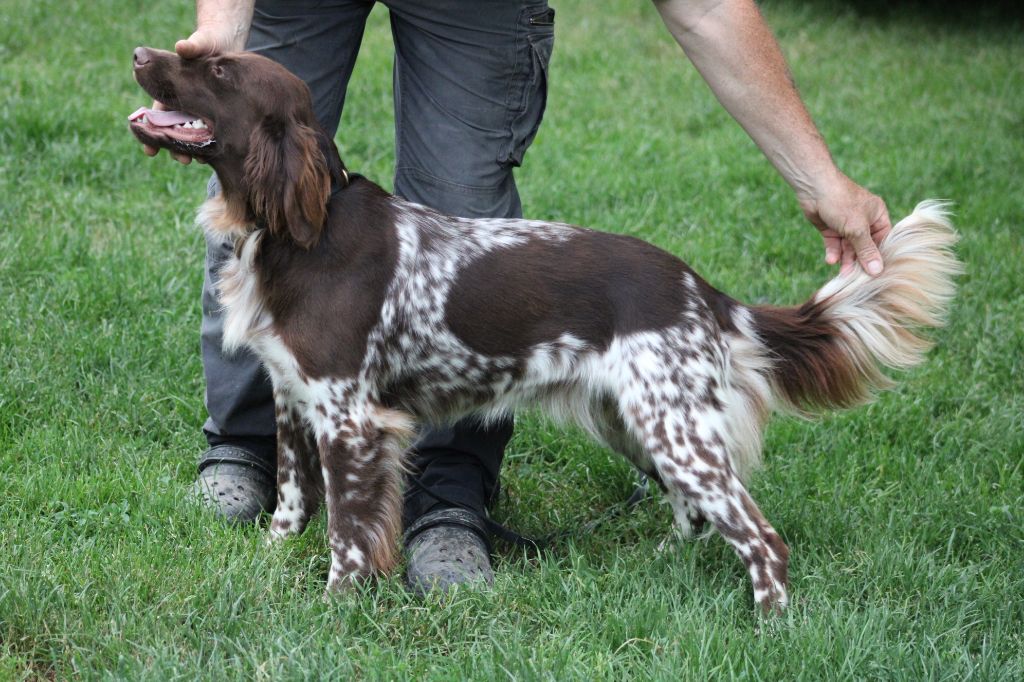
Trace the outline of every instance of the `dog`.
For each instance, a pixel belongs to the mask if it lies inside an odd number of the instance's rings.
[[[301,532],[325,499],[331,560],[327,591],[393,568],[397,561],[404,446],[416,422],[438,423],[471,414],[489,420],[526,405],[540,406],[556,419],[575,422],[657,482],[672,505],[677,532],[688,538],[706,519],[732,547],[748,569],[756,604],[769,613],[787,606],[788,549],[743,485],[760,460],[762,430],[772,409],[804,415],[861,404],[892,383],[881,370],[911,368],[931,345],[915,330],[942,325],[960,267],[952,249],[957,238],[941,202],[922,202],[879,245],[887,269],[874,279],[859,269],[837,276],[799,307],[746,306],[713,288],[678,258],[638,239],[563,224],[528,220],[455,218],[392,196],[364,177],[347,172],[333,141],[315,121],[308,88],[284,67],[258,55],[237,52],[184,61],[173,53],[138,47],[134,54],[134,78],[149,95],[176,111],[139,110],[128,119],[134,136],[148,145],[194,156],[214,167],[223,191],[202,205],[197,221],[213,238],[233,244],[233,256],[220,272],[219,297],[225,311],[224,349],[251,348],[260,357],[273,382],[278,436],[278,502],[268,531],[273,541]]]

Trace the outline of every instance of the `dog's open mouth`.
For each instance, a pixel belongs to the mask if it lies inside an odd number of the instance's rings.
[[[215,142],[213,131],[207,122],[200,117],[180,111],[163,111],[141,107],[128,117],[130,126],[137,135],[143,135],[154,143],[163,144],[174,143],[186,149],[205,149]]]

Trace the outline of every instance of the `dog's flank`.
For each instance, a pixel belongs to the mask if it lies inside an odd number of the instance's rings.
[[[333,143],[316,124],[303,83],[278,65],[255,55],[223,55],[184,62],[171,53],[149,51],[136,64],[136,78],[152,94],[172,95],[175,105],[199,117],[217,136],[202,152],[225,188],[199,214],[205,229],[235,243],[234,256],[220,273],[220,299],[226,310],[225,347],[248,345],[260,356],[274,384],[278,429],[278,504],[270,529],[274,540],[299,532],[325,498],[331,551],[330,590],[394,567],[400,518],[401,452],[411,421],[443,421],[472,413],[487,419],[526,405],[539,405],[554,416],[577,422],[658,482],[673,506],[677,529],[686,537],[707,519],[747,566],[757,602],[766,611],[787,605],[788,550],[743,485],[760,458],[763,425],[773,407],[803,413],[861,403],[889,382],[881,368],[903,369],[919,361],[928,345],[914,329],[940,325],[959,266],[949,250],[955,238],[940,205],[926,203],[895,227],[881,247],[887,270],[874,280],[861,272],[838,277],[799,308],[746,307],[716,290],[675,257],[639,240],[566,225],[523,220],[473,220],[449,217],[392,196],[364,178],[346,173]],[[241,85],[233,105],[222,104],[220,79],[208,76],[212,63]],[[151,144],[178,145],[164,133],[133,122],[134,133]]]

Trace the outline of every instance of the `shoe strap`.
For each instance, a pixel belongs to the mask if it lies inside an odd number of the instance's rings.
[[[486,512],[482,517],[433,491],[424,485],[416,476],[412,475],[407,480],[420,490],[436,500],[454,510],[463,511],[480,525],[474,529],[479,528],[490,548],[491,536],[497,537],[509,543],[531,551],[542,551],[549,545],[548,541],[543,539],[539,540],[522,535],[501,524],[490,519]],[[419,520],[416,520],[409,529],[415,528]],[[421,519],[431,515],[425,514]]]
[[[492,548],[486,526],[485,521],[475,514],[467,510],[459,508],[444,508],[424,514],[410,525],[405,532],[403,538],[403,545],[408,546],[419,535],[429,529],[441,526],[457,526],[466,528],[474,532],[484,543],[490,555]]]
[[[220,464],[232,464],[250,467],[259,471],[264,474],[273,482],[276,478],[276,472],[274,467],[258,456],[240,447],[228,444],[222,444],[210,448],[201,456],[198,467],[200,473],[210,466]]]

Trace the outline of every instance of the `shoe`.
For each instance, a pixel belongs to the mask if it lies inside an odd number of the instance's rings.
[[[193,487],[193,493],[201,502],[212,509],[223,519],[236,523],[252,523],[263,513],[272,511],[276,501],[276,473],[271,466],[249,451],[233,445],[224,444],[212,447],[202,455],[199,465],[199,475]]]
[[[405,533],[403,542],[407,556],[406,583],[409,589],[418,596],[424,596],[432,590],[446,592],[457,585],[489,586],[493,584],[493,572],[489,560],[490,551],[488,535],[481,519],[472,512],[457,508],[446,508],[427,513],[412,523]]]

